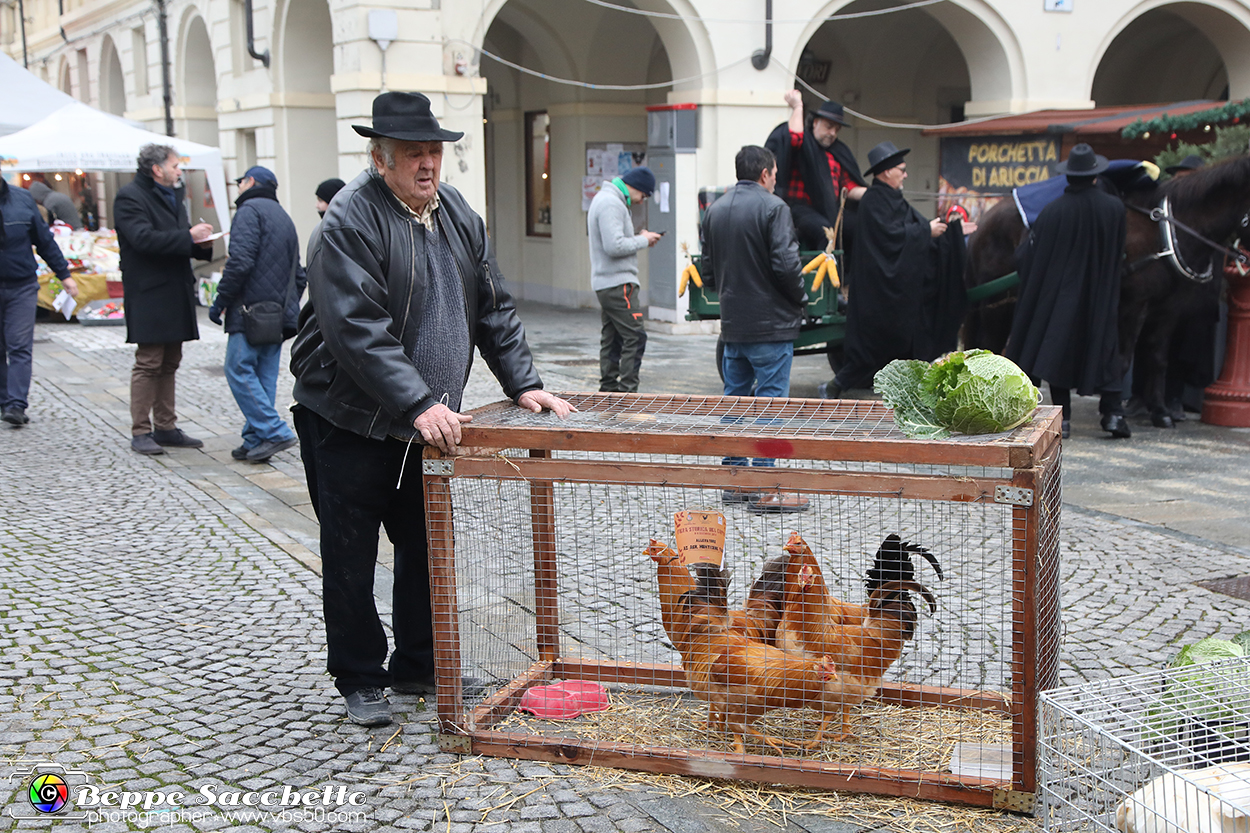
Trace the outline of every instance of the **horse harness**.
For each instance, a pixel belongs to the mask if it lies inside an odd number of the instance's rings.
[[[1214,262],[1209,262],[1205,272],[1198,273],[1184,262],[1178,244],[1177,229],[1188,234],[1207,246],[1242,266],[1247,263],[1247,255],[1235,248],[1229,248],[1207,238],[1175,217],[1170,202],[1170,197],[1165,196],[1157,207],[1149,210],[1126,203],[1128,208],[1146,216],[1159,227],[1161,250],[1136,261],[1128,266],[1126,271],[1130,274],[1156,261],[1163,259],[1180,275],[1199,284],[1208,283],[1214,275]],[[1243,227],[1250,223],[1250,215],[1242,220]]]

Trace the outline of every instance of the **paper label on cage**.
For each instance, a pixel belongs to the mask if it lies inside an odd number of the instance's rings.
[[[675,535],[680,564],[708,563],[720,566],[723,560],[726,529],[726,518],[720,512],[685,510],[675,514]]]

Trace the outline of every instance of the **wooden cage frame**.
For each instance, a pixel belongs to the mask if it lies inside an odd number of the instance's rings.
[[[889,409],[877,401],[777,400],[721,397],[576,394],[581,411],[621,409],[645,413],[650,405],[681,413],[707,413],[713,407],[762,408],[783,403],[801,416],[877,427],[826,434],[769,433],[767,425],[740,433],[632,429],[627,433],[566,427],[553,420],[549,427],[499,425],[494,419],[516,408],[506,401],[472,411],[476,420],[462,428],[465,448],[529,449],[527,458],[471,453],[450,459],[427,447],[423,462],[429,545],[440,744],[446,751],[846,790],[1032,811],[1037,785],[1038,693],[1057,685],[1059,640],[1058,559],[1060,408],[1040,407],[1031,423],[1005,437],[978,442],[908,440],[893,427]],[[847,495],[888,493],[902,499],[1011,504],[1011,698],[1000,692],[885,682],[877,699],[898,705],[975,707],[1003,712],[1012,720],[1012,777],[1009,789],[1000,781],[942,772],[893,769],[730,752],[654,747],[499,731],[495,726],[515,709],[527,687],[560,678],[583,678],[608,683],[686,688],[685,676],[679,665],[563,658],[561,651],[555,529],[554,482],[623,483],[702,488],[739,488]],[[466,715],[462,688],[451,485],[453,478],[529,480],[539,660]],[[758,456],[822,461],[976,467],[1010,470],[1010,477],[957,477],[939,474],[702,465],[610,459],[552,459],[553,451],[587,451],[621,455]],[[1038,536],[1043,517],[1054,534]]]

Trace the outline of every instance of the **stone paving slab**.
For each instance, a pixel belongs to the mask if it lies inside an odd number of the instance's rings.
[[[178,390],[182,428],[205,439],[207,447],[147,459],[128,451],[127,381],[133,352],[115,329],[39,324],[30,427],[0,433],[0,651],[6,659],[0,677],[0,758],[8,775],[24,762],[50,760],[87,771],[97,783],[133,790],[174,785],[230,790],[343,786],[365,793],[368,820],[244,821],[217,816],[163,826],[167,830],[497,830],[518,831],[778,830],[780,817],[739,820],[705,797],[675,798],[653,784],[605,783],[574,767],[448,755],[435,747],[433,713],[417,698],[395,696],[396,725],[367,731],[346,722],[325,669],[315,525],[302,486],[298,449],[282,452],[264,467],[229,460],[240,422],[220,371],[225,339],[202,318],[203,341],[187,345]],[[1220,488],[1194,493],[1213,517],[1196,526],[1217,533],[1215,541],[1068,504],[1062,532],[1064,629],[1063,683],[1097,679],[1159,666],[1182,644],[1207,635],[1232,636],[1250,622],[1250,603],[1197,587],[1195,582],[1250,573],[1250,557],[1236,546],[1243,528],[1234,519],[1219,533]],[[1246,484],[1237,451],[1249,437],[1186,423],[1170,436],[1112,444],[1090,435],[1065,444],[1065,479],[1088,491],[1081,505],[1098,504],[1100,483],[1159,480],[1165,496],[1194,469],[1216,474],[1235,492]],[[597,352],[597,314],[526,306],[523,310],[548,388],[593,388],[598,368],[576,363]],[[644,391],[717,392],[707,356],[716,337],[653,335],[644,362]],[[814,833],[862,833],[892,829],[853,818],[789,813],[784,829]],[[828,376],[822,357],[796,360],[795,395]],[[479,360],[465,402],[480,405],[500,396]],[[0,807],[18,800],[13,786],[0,781]],[[281,375],[278,401],[289,402],[291,378]],[[1015,820],[998,817],[976,825],[988,831]],[[390,595],[384,563],[378,573],[379,595]],[[118,822],[92,826],[95,831],[138,829]],[[1087,401],[1078,401],[1078,418],[1093,425]],[[5,813],[0,830],[19,829]],[[67,822],[51,829],[87,829]]]

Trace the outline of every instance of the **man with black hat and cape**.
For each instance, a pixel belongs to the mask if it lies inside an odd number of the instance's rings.
[[[772,131],[764,145],[776,156],[778,170],[776,192],[790,207],[800,247],[805,250],[824,250],[829,242],[823,228],[834,228],[842,204],[841,195],[845,190],[848,208],[843,217],[844,248],[849,254],[854,214],[853,208],[866,191],[866,182],[850,149],[837,138],[840,128],[847,125],[843,105],[827,100],[812,114],[811,123],[805,127],[801,92],[791,89],[784,96],[791,109],[790,119]]]
[[[461,426],[472,418],[458,412],[476,347],[510,399],[534,413],[548,408],[563,418],[573,407],[543,389],[512,300],[504,285],[482,219],[455,188],[439,182],[444,143],[459,140],[463,134],[440,128],[426,95],[388,91],[373,100],[373,127],[352,126],[369,139],[371,167],[333,196],[308,267],[309,302],[303,307],[290,365],[296,378],[294,418],[312,504],[320,522],[328,669],[354,723],[371,727],[392,721],[384,687],[400,694],[435,694],[433,631],[421,462],[423,445],[432,445],[449,454],[461,443]],[[395,648],[387,665],[387,638],[374,604],[373,583],[380,526],[394,544],[393,628]]]
[[[1121,398],[1123,368],[1118,345],[1118,316],[1121,272],[1126,232],[1126,214],[1123,202],[1097,188],[1094,180],[1109,164],[1106,158],[1096,154],[1088,144],[1079,143],[1055,170],[1067,176],[1069,184],[1062,195],[1043,209],[1016,255],[1021,284],[1010,337],[1003,353],[1034,379],[1048,381],[1053,403],[1063,407],[1062,433],[1069,436],[1072,388],[1082,395],[1100,394],[1101,427],[1118,439],[1132,436]]]
[[[848,298],[845,361],[832,382],[817,386],[820,398],[836,398],[845,390],[871,386],[875,373],[894,359],[919,359],[930,360],[954,348],[966,301],[962,275],[966,252],[963,234],[975,232],[976,225],[927,219],[907,202],[901,190],[907,175],[905,157],[911,149],[899,149],[889,140],[879,144],[868,153],[869,172],[875,179],[860,201],[858,238],[846,268],[854,280]]]

